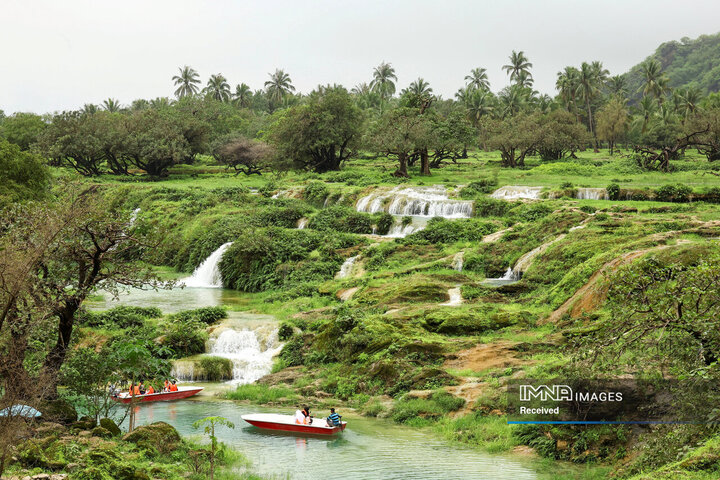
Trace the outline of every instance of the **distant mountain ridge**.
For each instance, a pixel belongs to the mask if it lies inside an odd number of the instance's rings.
[[[710,35],[703,35],[694,40],[687,37],[683,38],[679,41],[670,41],[662,44],[646,60],[653,58],[659,60],[669,80],[669,84],[673,89],[681,87],[696,87],[704,94],[720,91],[720,33]],[[626,73],[628,92],[631,98],[637,98],[644,82],[640,63],[633,67]]]

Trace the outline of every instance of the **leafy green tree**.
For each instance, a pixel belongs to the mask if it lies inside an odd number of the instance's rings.
[[[264,85],[270,105],[273,110],[282,103],[287,95],[295,91],[295,87],[292,85],[292,81],[289,75],[281,69],[276,69],[274,73],[268,75],[270,76],[270,80],[266,81]]]
[[[244,83],[242,83],[238,85],[237,84],[235,92],[233,96],[233,103],[237,106],[243,108],[249,108],[251,105],[252,92],[249,86]]]
[[[557,73],[556,88],[559,92],[560,96],[564,103],[567,110],[576,115],[577,121],[580,122],[577,106],[577,97],[579,82],[579,72],[577,68],[568,65],[562,72]]]
[[[120,404],[112,399],[112,394],[109,385],[117,380],[114,374],[117,360],[113,357],[107,349],[103,349],[98,352],[93,348],[74,348],[61,368],[61,382],[67,388],[69,392],[84,399],[84,407],[91,416],[95,418],[96,422],[101,418],[113,418],[115,412],[119,410]]]
[[[193,423],[193,428],[198,429],[204,427],[204,431],[209,437],[211,441],[210,460],[210,479],[214,480],[215,466],[215,461],[218,443],[215,434],[216,426],[223,426],[234,430],[235,425],[224,417],[216,416],[212,416],[204,418]]]
[[[689,119],[685,127],[685,133],[701,132],[695,136],[695,146],[700,154],[705,155],[708,161],[715,161],[720,160],[720,106],[697,110]]]
[[[650,59],[643,63],[641,67],[644,80],[644,85],[642,88],[643,97],[650,95],[656,98],[659,103],[662,104],[665,94],[670,90],[668,77],[662,73],[662,66],[658,60],[654,59]]]
[[[177,88],[174,93],[179,98],[196,95],[198,93],[200,81],[198,73],[192,68],[188,66],[185,66],[179,69],[179,74],[172,77],[174,84]]]
[[[583,62],[578,72],[578,83],[577,88],[578,94],[585,102],[588,120],[588,127],[591,134],[596,140],[596,133],[594,127],[591,104],[596,95],[600,94],[600,87],[602,86],[607,75],[607,70],[605,70],[600,62],[594,62],[590,64]],[[595,152],[598,152],[597,139],[594,146]]]
[[[525,55],[523,51],[517,52],[513,50],[509,57],[510,63],[502,66],[502,69],[510,76],[510,80],[518,83],[518,79],[522,79],[525,82],[532,79],[532,75],[530,73],[530,69],[533,66]]]
[[[433,123],[416,108],[400,107],[385,112],[372,128],[370,135],[370,144],[372,149],[390,158],[395,158],[398,163],[398,168],[393,174],[398,177],[409,177],[408,170],[408,164],[413,153],[421,149],[428,148],[431,142],[433,131]]]
[[[490,86],[486,69],[484,68],[473,68],[470,74],[465,77],[466,85],[468,87],[479,90],[489,90]]]
[[[490,148],[500,150],[501,156],[501,166],[510,168],[523,167],[525,158],[528,154],[536,149],[542,140],[540,118],[538,114],[517,113],[519,114],[506,117],[502,120],[495,120],[489,127],[489,137],[487,143]]]
[[[219,140],[213,148],[213,154],[219,162],[236,171],[236,175],[240,173],[247,175],[257,174],[260,175],[264,172],[273,169],[276,164],[274,161],[276,157],[274,150],[268,144],[258,140],[249,139],[241,135],[231,134],[225,138]]]
[[[611,94],[621,98],[625,98],[628,94],[627,85],[627,79],[625,75],[616,75],[609,78],[606,84]]]
[[[51,123],[38,140],[41,150],[58,165],[68,165],[82,175],[87,176],[96,176],[102,173],[102,169],[105,153],[100,142],[97,129],[98,125],[94,120],[94,115],[77,112],[64,112],[54,116]]]
[[[494,114],[497,108],[495,96],[490,91],[482,90],[473,90],[466,99],[464,103],[468,113],[468,117],[476,128],[478,127],[480,122],[483,117]]]
[[[574,152],[583,148],[592,140],[587,131],[582,125],[577,123],[571,114],[562,110],[558,110],[549,113],[543,116],[539,119],[539,129],[535,133],[539,140],[536,147],[538,152],[543,160],[560,160],[566,153],[574,157]]]
[[[47,167],[38,155],[22,151],[19,145],[0,140],[0,208],[14,202],[19,202],[27,200],[40,200],[48,193],[51,177]]]
[[[103,109],[108,112],[113,113],[119,112],[121,110],[121,106],[118,100],[113,98],[109,98],[103,101]]]
[[[223,102],[229,102],[231,98],[230,86],[225,77],[221,74],[217,74],[215,75],[211,75],[203,91],[205,95],[213,99]]]
[[[353,100],[352,96],[343,87],[333,87],[311,94],[305,104],[293,106],[281,114],[269,128],[268,137],[271,144],[276,148],[279,155],[292,160],[298,167],[318,172],[324,172],[340,169],[344,161],[348,159],[359,144],[362,133],[364,118],[362,112]]]
[[[396,90],[395,83],[397,79],[394,67],[389,63],[383,62],[378,66],[374,68],[373,75],[373,79],[370,84],[371,89],[380,95],[383,104],[389,98],[393,96]]]
[[[616,143],[628,130],[629,116],[625,101],[616,96],[610,99],[597,113],[597,132],[599,140],[604,140],[608,142],[610,156],[613,155],[614,148]]]
[[[3,138],[9,142],[18,145],[23,150],[29,150],[30,146],[37,142],[38,139],[47,126],[46,122],[38,115],[30,113],[16,113],[4,119],[0,125],[0,139]]]
[[[524,110],[529,106],[534,92],[530,89],[516,83],[503,89],[498,96],[498,112],[500,116],[504,118],[509,116],[513,116]]]

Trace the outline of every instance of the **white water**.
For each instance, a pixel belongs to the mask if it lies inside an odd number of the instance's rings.
[[[270,373],[272,369],[272,358],[280,352],[282,345],[278,340],[278,330],[275,325],[265,324],[253,328],[221,327],[212,333],[208,343],[208,354],[230,359],[233,363],[233,378],[232,383],[237,384],[251,383]]]
[[[608,194],[605,188],[577,188],[576,199],[602,200],[609,200]]]
[[[450,219],[459,218],[469,218],[472,214],[472,201],[450,199],[445,187],[441,185],[428,187],[396,187],[389,191],[374,192],[359,199],[356,204],[356,211],[368,213],[386,212],[396,217],[396,222],[390,229],[386,236],[393,238],[401,238],[423,229],[428,218],[441,217]],[[403,225],[401,217],[408,217],[412,218],[412,223]]]
[[[451,264],[451,268],[459,272],[461,272],[463,268],[464,260],[464,251],[463,251],[456,253],[453,258]]]
[[[449,300],[448,302],[442,303],[439,305],[448,306],[456,306],[461,305],[463,301],[461,293],[461,287],[457,286],[448,290]]]
[[[299,219],[297,223],[297,229],[305,229],[309,221],[309,219],[304,217],[300,219]]]
[[[190,277],[180,280],[181,283],[188,287],[205,288],[222,288],[222,280],[219,268],[219,263],[225,250],[233,243],[229,242],[222,245],[209,256],[198,266]]]
[[[517,186],[505,186],[498,189],[490,195],[492,198],[501,199],[510,201],[522,199],[539,199],[543,187]]]
[[[345,278],[349,277],[352,271],[354,264],[360,255],[356,255],[345,260],[341,267],[340,271],[336,274],[335,278],[338,279]]]

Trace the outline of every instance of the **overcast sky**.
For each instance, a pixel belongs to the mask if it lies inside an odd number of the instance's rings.
[[[536,90],[553,95],[556,73],[565,66],[600,59],[612,74],[622,73],[651,54],[660,43],[686,36],[693,38],[720,30],[720,0],[437,0],[354,1],[330,0],[245,1],[237,0],[120,0],[116,1],[66,0],[0,0],[0,107],[6,114],[16,111],[46,112],[76,108],[112,97],[127,105],[134,99],[173,95],[172,77],[181,65],[190,65],[199,72],[204,84],[210,74],[223,73],[233,87],[242,81],[259,90],[274,68],[284,68],[299,91],[308,92],[319,84],[340,83],[349,88],[361,82],[370,82],[373,67],[383,61],[392,62],[398,76],[398,91],[420,76],[427,80],[436,93],[450,98],[464,82],[464,77],[474,66],[487,68],[493,92],[509,83],[501,68],[512,50],[523,50],[532,63]]]

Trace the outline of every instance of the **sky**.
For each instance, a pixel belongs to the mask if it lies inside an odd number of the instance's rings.
[[[262,88],[270,73],[279,67],[288,73],[299,92],[308,92],[320,84],[337,83],[349,87],[371,80],[373,68],[383,61],[392,63],[398,77],[398,91],[420,76],[429,82],[435,93],[449,99],[464,83],[464,77],[474,67],[486,67],[493,92],[501,89],[510,82],[502,68],[512,50],[523,50],[532,64],[536,90],[553,95],[556,73],[565,66],[599,59],[612,74],[619,74],[645,59],[663,42],[719,32],[720,4],[717,0],[384,0],[347,1],[343,0],[143,0],[0,0],[0,108],[7,114],[20,110],[41,113],[81,108],[84,103],[97,103],[111,96],[126,105],[135,99],[174,95],[171,78],[183,64],[198,70],[204,85],[210,74],[222,73],[232,86],[245,82],[254,90]]]

